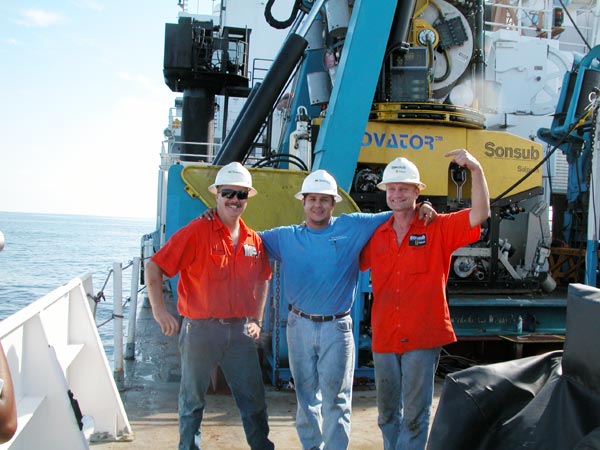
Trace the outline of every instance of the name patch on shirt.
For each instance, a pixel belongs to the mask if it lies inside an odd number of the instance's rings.
[[[254,245],[244,244],[244,255],[246,256],[253,257],[257,257],[258,255],[258,253],[256,248]]]
[[[414,234],[409,236],[409,246],[414,246],[416,247],[426,245],[426,234]]]

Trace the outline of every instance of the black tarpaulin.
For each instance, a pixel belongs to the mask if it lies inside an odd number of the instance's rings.
[[[570,285],[567,306],[567,332],[564,350],[497,364],[473,367],[447,376],[429,438],[428,450],[589,450],[600,450],[600,290],[582,285]]]

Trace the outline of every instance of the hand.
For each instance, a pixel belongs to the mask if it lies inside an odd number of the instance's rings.
[[[261,328],[256,322],[247,322],[246,327],[247,335],[251,337],[255,340],[258,340],[260,336]]]
[[[469,169],[470,171],[477,170],[481,170],[481,166],[478,160],[471,154],[465,149],[457,149],[445,153],[444,157],[452,157],[454,162],[460,166]]]
[[[216,208],[207,208],[209,209],[205,210],[201,216],[201,217],[211,221],[214,220],[215,220],[217,214],[216,213]]]
[[[165,309],[153,309],[153,315],[157,323],[160,325],[162,333],[168,336],[175,334],[179,331],[179,323],[177,319]]]
[[[427,225],[435,220],[438,214],[434,208],[428,203],[423,202],[417,205],[418,207],[419,219],[424,220],[424,224]]]

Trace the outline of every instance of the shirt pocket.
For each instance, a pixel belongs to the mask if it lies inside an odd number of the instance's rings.
[[[410,264],[407,264],[408,274],[419,274],[424,273],[428,271],[429,263],[429,253],[428,248],[425,244],[424,246],[415,247],[411,248],[410,255]]]
[[[255,282],[259,274],[259,261],[262,261],[256,256],[242,256],[236,260],[237,276],[246,281]]]
[[[224,254],[211,254],[210,257],[211,263],[209,269],[209,275],[210,279],[219,280],[225,279],[228,273],[227,262],[227,256]]]

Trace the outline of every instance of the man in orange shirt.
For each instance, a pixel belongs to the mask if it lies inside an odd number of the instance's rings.
[[[250,174],[240,163],[233,162],[219,170],[214,184],[207,189],[216,196],[216,220],[196,219],[173,235],[169,240],[152,258],[145,270],[147,289],[154,317],[164,334],[171,335],[179,331],[179,322],[165,307],[162,290],[163,274],[171,278],[179,273],[178,292],[178,312],[183,318],[179,342],[181,361],[181,379],[179,397],[179,450],[196,450],[200,448],[201,425],[205,403],[205,396],[214,366],[220,364],[240,411],[247,441],[252,450],[274,449],[274,444],[268,439],[269,427],[263,382],[255,341],[259,338],[271,269],[260,237],[243,222],[241,216],[246,208],[248,197],[256,194]]]
[[[427,187],[421,182],[418,168],[406,158],[397,158],[386,166],[379,188],[386,191],[386,201],[393,214],[391,218],[377,229],[361,253],[361,270],[371,269],[372,288],[374,297],[372,312],[372,347],[374,360],[378,410],[378,423],[383,435],[384,449],[421,450],[426,448],[435,374],[442,346],[456,341],[447,305],[445,289],[448,277],[452,251],[480,239],[480,226],[490,215],[488,187],[480,163],[465,149],[449,151],[444,155],[471,172],[471,208],[448,214],[440,214],[427,228],[415,212],[415,204],[421,190]]]

